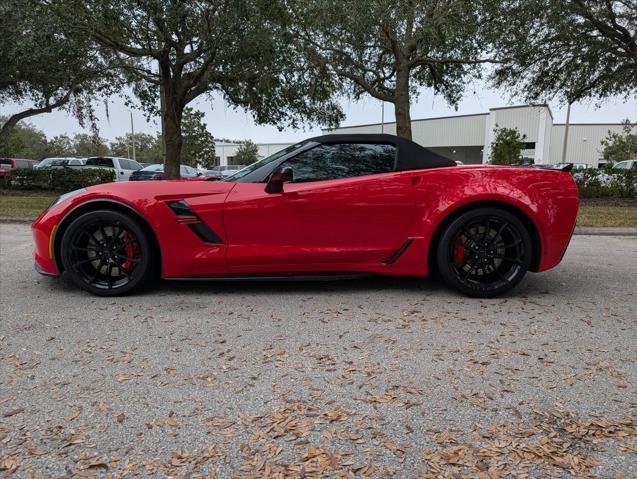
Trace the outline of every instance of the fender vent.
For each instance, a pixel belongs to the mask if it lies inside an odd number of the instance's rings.
[[[205,223],[201,219],[190,207],[184,200],[170,201],[166,203],[177,216],[176,223],[185,224],[203,241],[207,243],[218,244],[224,244],[223,240]]]

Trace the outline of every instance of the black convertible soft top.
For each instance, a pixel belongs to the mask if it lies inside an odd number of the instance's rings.
[[[400,171],[450,166],[457,166],[454,161],[437,154],[421,146],[410,140],[393,135],[387,134],[329,134],[311,138],[308,140],[322,144],[345,143],[366,143],[387,144],[394,145],[397,149],[397,157],[396,170]]]

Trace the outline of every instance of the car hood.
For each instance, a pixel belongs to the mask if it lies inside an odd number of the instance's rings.
[[[183,198],[228,193],[236,183],[230,182],[206,181],[197,179],[164,180],[144,182],[112,182],[88,187],[85,192],[77,196],[77,200],[84,201],[100,198],[106,198],[127,202],[150,201],[177,198]]]

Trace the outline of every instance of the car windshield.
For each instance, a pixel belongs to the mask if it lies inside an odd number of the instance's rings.
[[[161,164],[153,164],[151,165],[150,165],[141,169],[140,171],[149,172],[159,172],[163,171],[163,165]]]
[[[224,178],[223,181],[233,182],[266,165],[281,158],[286,155],[305,146],[308,142],[307,140],[302,142],[292,145],[280,151],[249,165],[233,174]]]

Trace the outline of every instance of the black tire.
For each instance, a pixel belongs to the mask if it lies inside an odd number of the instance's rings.
[[[438,268],[441,276],[448,285],[469,296],[484,298],[494,297],[504,293],[517,285],[527,272],[532,260],[532,242],[528,231],[522,222],[514,215],[506,210],[495,207],[480,207],[465,212],[453,220],[443,231],[436,251]]]
[[[65,231],[61,243],[61,258],[65,273],[79,287],[96,295],[103,296],[119,296],[130,292],[147,281],[152,274],[154,249],[152,242],[142,226],[128,215],[110,210],[96,210],[84,214],[74,220]]]

